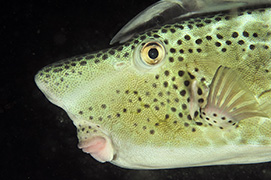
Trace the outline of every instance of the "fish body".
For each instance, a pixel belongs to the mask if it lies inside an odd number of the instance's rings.
[[[51,102],[64,109],[72,120],[77,129],[79,142],[78,146],[101,162],[109,162],[125,168],[140,169],[152,169],[186,167],[208,165],[250,163],[271,161],[271,121],[270,117],[271,85],[271,10],[269,5],[262,7],[240,8],[233,12],[229,11],[207,13],[191,16],[136,35],[124,44],[104,50],[70,58],[47,66],[40,70],[35,77],[35,81],[40,89]]]

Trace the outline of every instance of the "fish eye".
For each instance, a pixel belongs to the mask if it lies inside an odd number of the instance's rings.
[[[162,44],[158,43],[160,42],[150,41],[152,42],[147,42],[142,48],[140,53],[141,57],[141,58],[145,63],[149,65],[153,65],[157,64],[163,60],[165,56],[165,50]]]

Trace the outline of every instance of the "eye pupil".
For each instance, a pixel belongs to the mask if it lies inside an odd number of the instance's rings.
[[[148,54],[149,58],[154,59],[156,59],[158,57],[159,53],[157,49],[155,48],[153,48],[149,50]]]

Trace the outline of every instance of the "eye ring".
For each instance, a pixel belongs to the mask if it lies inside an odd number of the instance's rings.
[[[162,44],[156,41],[152,41],[145,43],[140,52],[141,58],[143,61],[145,63],[149,65],[155,65],[162,61],[164,59],[165,55],[165,50]]]

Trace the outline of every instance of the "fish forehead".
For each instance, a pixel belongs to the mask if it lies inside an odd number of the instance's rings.
[[[123,45],[96,53],[77,57],[48,66],[37,74],[36,81],[40,87],[51,101],[67,111],[76,125],[87,123],[103,126],[104,131],[114,137],[135,143],[142,143],[172,145],[180,144],[180,139],[183,145],[193,144],[198,145],[205,145],[212,141],[218,141],[219,138],[206,139],[201,133],[208,128],[209,134],[218,132],[202,124],[199,118],[192,121],[189,115],[189,107],[191,83],[194,79],[199,82],[202,87],[209,85],[217,67],[222,64],[237,69],[237,66],[243,68],[243,78],[255,94],[262,90],[267,89],[270,83],[270,76],[268,82],[251,82],[255,77],[253,69],[248,72],[249,65],[253,60],[264,67],[270,60],[270,36],[266,36],[270,30],[265,26],[270,24],[270,9],[254,11],[245,11],[237,15],[223,14],[212,15],[202,18],[192,18],[184,22],[164,26],[160,29],[150,31],[140,35]],[[159,39],[165,47],[167,54],[165,58],[165,63],[154,71],[140,74],[133,65],[135,49],[148,39]],[[249,133],[256,126],[244,127],[243,132],[236,130],[237,135],[245,132]],[[261,62],[248,57],[254,53],[260,56]],[[258,73],[257,79],[267,76],[262,73]],[[143,137],[149,136],[150,141],[146,142]],[[262,48],[253,49],[254,46]],[[254,136],[256,142],[258,136]],[[237,143],[241,139],[236,139]],[[226,142],[221,140],[221,144]]]

